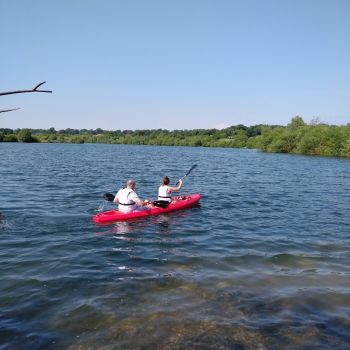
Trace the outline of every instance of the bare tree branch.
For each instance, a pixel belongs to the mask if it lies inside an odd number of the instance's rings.
[[[4,92],[0,93],[0,96],[14,94],[24,93],[39,92],[52,93],[52,91],[50,90],[38,90],[39,87],[45,83],[47,82],[45,81],[44,81],[35,86],[33,89],[29,90],[19,90],[7,92]]]
[[[16,110],[19,110],[21,108],[12,108],[14,109],[0,110],[0,113],[8,112]]]
[[[38,88],[39,87],[45,83],[47,82],[45,81],[43,82],[42,82],[37,85],[33,88],[33,90],[37,90]]]

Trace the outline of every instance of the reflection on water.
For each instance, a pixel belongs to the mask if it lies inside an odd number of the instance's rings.
[[[41,348],[72,349],[348,349],[350,345],[350,252],[349,230],[350,224],[349,161],[340,159],[266,154],[250,150],[110,145],[49,145],[0,144],[1,211],[5,217],[1,224],[0,257],[0,349],[37,349]],[[114,206],[101,201],[101,194],[115,190],[125,182],[125,175],[138,179],[138,194],[143,198],[155,198],[157,189],[165,172],[178,179],[189,166],[195,163],[199,165],[185,181],[183,193],[202,193],[201,206],[178,212],[108,225],[94,225],[90,216],[98,210],[109,210]],[[128,164],[133,159],[132,171]]]

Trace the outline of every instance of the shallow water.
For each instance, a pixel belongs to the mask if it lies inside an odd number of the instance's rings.
[[[17,144],[0,143],[0,210],[4,217],[0,225],[0,349],[49,349],[282,349],[349,349],[350,343],[350,161],[346,159],[313,157],[261,153],[253,150],[115,145]],[[137,191],[141,198],[154,198],[162,177],[167,174],[175,183],[195,163],[199,165],[186,179],[181,193],[199,193],[203,195],[200,207],[160,216],[103,226],[92,224],[91,215],[97,208],[111,209],[111,204],[102,201],[103,192],[116,192],[129,177],[137,179]]]

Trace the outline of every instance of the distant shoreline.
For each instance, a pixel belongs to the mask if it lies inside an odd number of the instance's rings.
[[[53,128],[47,129],[0,129],[0,142],[28,142],[55,143],[81,143],[122,144],[146,145],[177,146],[208,147],[239,148],[257,149],[265,152],[344,157],[350,158],[350,124],[342,126],[335,126],[322,123],[316,123],[306,124],[300,116],[293,118],[287,126],[271,125],[258,125],[247,127],[243,125],[238,125],[219,130],[215,129],[176,130],[170,131],[161,129],[153,130],[117,130],[113,131],[98,129],[94,130],[80,129],[66,129],[57,131]]]

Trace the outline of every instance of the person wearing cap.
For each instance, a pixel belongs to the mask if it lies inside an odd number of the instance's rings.
[[[119,190],[114,199],[113,202],[118,205],[118,211],[125,213],[129,213],[135,211],[142,210],[142,207],[147,206],[150,202],[147,200],[141,200],[138,196],[134,190],[136,186],[136,181],[131,179],[127,181],[127,187]]]
[[[170,186],[169,187],[170,180],[168,176],[165,176],[163,179],[163,184],[159,187],[158,192],[158,200],[160,201],[164,201],[171,202],[172,198],[171,197],[172,192],[176,192],[180,190],[182,186],[183,183],[181,179],[179,180],[178,185],[174,187]]]

